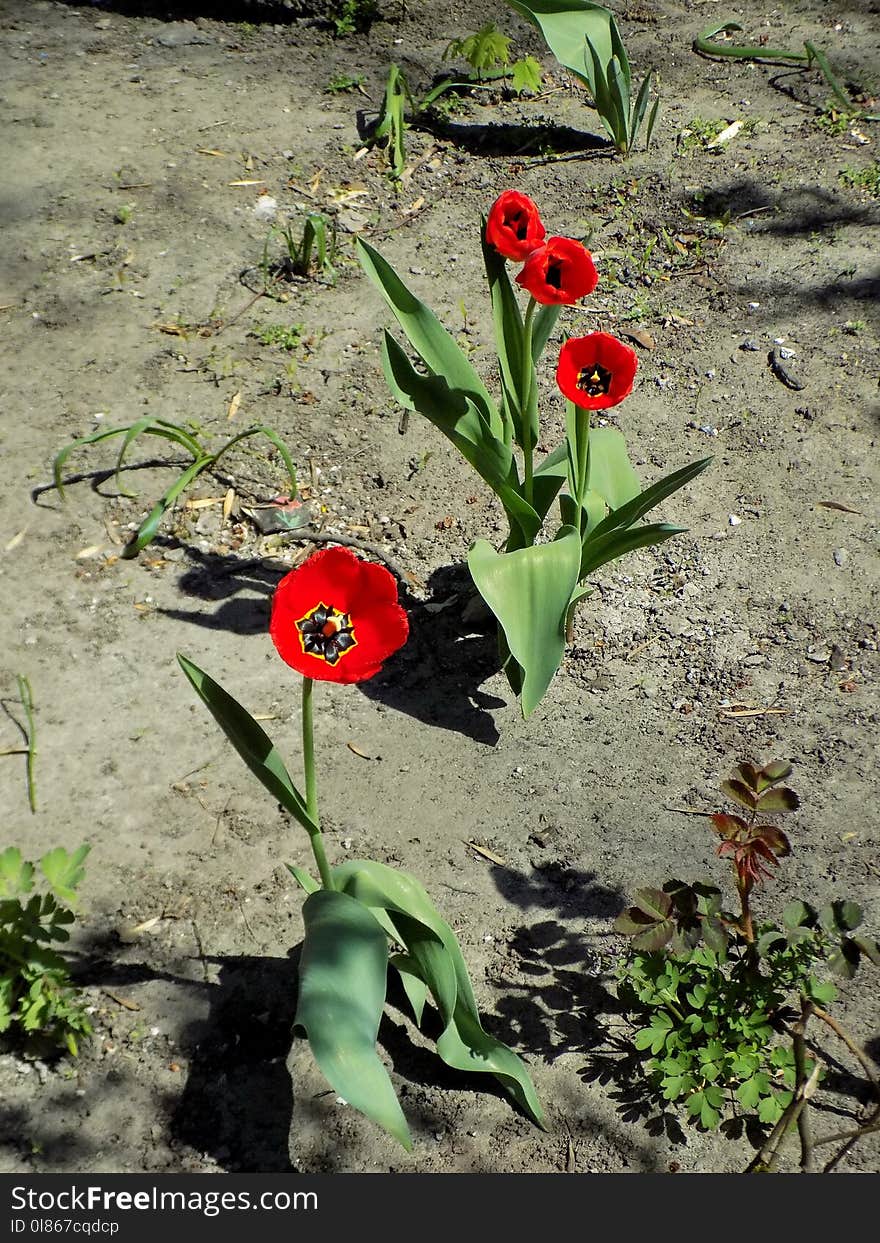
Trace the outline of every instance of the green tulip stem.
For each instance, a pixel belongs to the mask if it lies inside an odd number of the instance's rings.
[[[314,752],[313,712],[312,705],[313,679],[304,676],[302,690],[302,712],[301,716],[303,761],[306,789],[306,807],[309,817],[316,827],[314,832],[309,833],[313,853],[324,890],[331,890],[335,888],[324,848],[323,838],[319,825],[318,799]]]
[[[534,313],[537,304],[534,297],[530,297],[524,320],[522,348],[522,383],[521,387],[522,415],[522,443],[524,458],[524,498],[531,506],[533,499],[533,451],[531,419],[531,395],[535,380],[535,370],[532,358],[532,338]]]
[[[578,524],[581,535],[584,534],[585,515],[583,506],[588,489],[590,417],[589,411],[576,406],[570,399],[567,403],[567,426],[569,436],[574,438],[570,446],[570,453],[575,476],[570,481],[570,487],[578,508]]]

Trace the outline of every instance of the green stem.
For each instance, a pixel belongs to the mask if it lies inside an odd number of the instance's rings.
[[[533,318],[537,303],[534,297],[530,297],[524,320],[522,346],[522,381],[521,385],[522,445],[524,457],[524,498],[531,506],[533,499],[533,457],[534,445],[532,441],[531,412],[531,394],[535,379],[532,352]]]
[[[314,749],[313,715],[312,706],[313,679],[304,676],[302,691],[302,744],[306,791],[306,805],[309,816],[316,827],[315,832],[309,834],[314,857],[324,889],[331,890],[335,888],[324,848],[323,837],[319,825],[319,819]]]

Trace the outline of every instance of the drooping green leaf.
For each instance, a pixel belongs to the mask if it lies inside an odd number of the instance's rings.
[[[616,44],[611,30],[616,30],[613,17],[609,10],[584,0],[507,0],[511,7],[540,31],[556,60],[578,78],[586,82],[595,96],[595,83],[584,63],[584,48],[587,37],[601,64],[607,64],[620,49],[619,36]]]
[[[610,427],[591,428],[589,443],[589,472],[587,478],[587,487],[602,496],[612,511],[618,510],[641,494],[641,486],[638,477],[629,459],[625,438],[618,429]]]
[[[486,540],[478,540],[468,554],[468,564],[475,584],[502,627],[510,652],[523,670],[521,706],[524,717],[528,717],[541,700],[562,660],[565,644],[565,620],[569,602],[578,582],[581,557],[581,544],[577,529],[563,526],[553,543],[532,546],[508,553],[497,553]]]
[[[417,372],[396,340],[386,331],[383,344],[383,363],[386,379],[393,394],[402,404],[429,419],[452,443],[498,496],[508,515],[523,533],[523,543],[530,544],[541,525],[541,518],[521,495],[515,461],[510,447],[494,434],[480,411],[463,391],[449,387],[445,377],[440,375],[422,376]]]
[[[40,868],[53,891],[63,902],[72,907],[76,904],[77,896],[76,892],[85,874],[84,862],[90,851],[90,845],[84,844],[70,854],[60,846],[44,854],[40,860]]]
[[[599,538],[613,531],[631,527],[653,508],[682,487],[704,470],[713,461],[710,456],[681,468],[650,486],[629,501],[612,510],[604,521],[596,528],[594,535]]]
[[[176,659],[194,688],[241,757],[274,798],[288,810],[311,835],[319,831],[309,815],[304,799],[294,785],[278,752],[266,733],[245,708],[208,675],[179,652]]]
[[[363,269],[380,292],[406,334],[413,348],[431,373],[444,377],[452,390],[459,390],[468,397],[484,417],[493,435],[503,440],[503,428],[498,411],[481,380],[458,345],[429,308],[408,289],[388,262],[361,238],[356,241],[357,255]]]
[[[388,958],[386,933],[363,903],[345,893],[322,889],[308,897],[303,907],[305,934],[299,968],[299,989],[295,1025],[304,1029],[319,1067],[331,1086],[343,1099],[384,1128],[408,1150],[412,1147],[408,1127],[387,1071],[376,1050],[376,1040],[385,1000]]]
[[[441,1016],[452,1015],[437,1042],[437,1052],[447,1064],[467,1072],[479,1071],[491,1073],[525,1113],[543,1128],[543,1113],[528,1072],[519,1057],[507,1046],[484,1031],[464,959],[454,933],[437,911],[421,884],[407,874],[370,860],[349,860],[333,870],[334,884],[376,912],[381,911],[395,926],[395,938],[406,947],[410,970],[415,969],[427,986]]]

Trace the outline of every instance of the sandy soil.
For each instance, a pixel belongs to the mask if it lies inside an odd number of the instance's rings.
[[[617,6],[636,69],[659,62],[663,102],[654,145],[625,162],[609,157],[591,112],[529,28],[485,0],[388,2],[368,33],[337,39],[320,11],[247,4],[218,21],[216,4],[0,2],[4,158],[1,311],[4,350],[0,520],[2,748],[18,746],[16,673],[30,677],[38,715],[37,815],[30,815],[21,756],[0,761],[7,841],[29,852],[92,843],[75,954],[97,1029],[76,1062],[31,1063],[12,1050],[0,1055],[2,1170],[689,1171],[742,1169],[749,1145],[687,1128],[680,1139],[640,1112],[626,1083],[598,1083],[588,1069],[613,1027],[614,917],[639,883],[720,875],[705,822],[672,809],[704,809],[737,759],[789,756],[804,806],[792,826],[794,852],[766,899],[853,897],[880,930],[876,769],[878,317],[877,202],[839,176],[877,160],[877,126],[832,135],[815,124],[827,92],[816,74],[696,57],[690,41],[720,10],[709,2]],[[178,671],[181,649],[258,713],[295,766],[298,684],[280,667],[265,630],[270,593],[305,545],[262,537],[240,507],[277,495],[285,483],[278,457],[256,439],[187,495],[215,503],[177,510],[136,562],[119,559],[120,545],[174,476],[161,442],[139,441],[120,496],[107,445],[71,457],[66,506],[50,487],[52,456],[71,439],[148,414],[196,426],[210,443],[260,421],[291,445],[317,528],[378,545],[404,572],[413,639],[373,683],[320,689],[318,739],[330,857],[373,856],[418,874],[459,934],[489,1026],[525,1056],[550,1116],[543,1135],[497,1095],[441,1066],[400,1009],[390,1007],[380,1037],[417,1142],[410,1156],[326,1092],[302,1040],[291,1042],[301,901],[282,863],[308,863],[307,844],[245,771]],[[554,232],[587,236],[603,279],[596,294],[562,320],[566,331],[647,329],[636,390],[617,415],[645,481],[712,451],[714,465],[663,510],[689,533],[607,569],[578,617],[573,644],[545,702],[523,723],[473,608],[464,557],[473,538],[500,535],[502,518],[486,491],[432,429],[413,417],[403,433],[377,354],[384,309],[352,258],[355,231],[380,248],[492,373],[477,224],[499,191],[514,184],[534,196]],[[448,40],[493,19],[543,63],[546,93],[531,101],[482,96],[437,129],[408,134],[408,172],[396,190],[378,152],[359,154],[393,58],[420,88],[430,84]],[[736,6],[748,31],[795,48],[810,38],[870,94],[879,90],[877,1]],[[291,281],[286,302],[260,296],[260,261],[271,222],[300,221],[309,209],[338,218],[338,282]],[[831,1122],[859,1117],[867,1087],[845,1057],[820,1098]],[[838,1003],[855,1036],[877,1055],[876,978]],[[716,152],[684,134],[698,118],[748,124]],[[542,374],[546,445],[557,442],[562,413],[549,366]],[[801,390],[787,388],[767,364],[781,343]],[[877,1171],[879,1145],[863,1143],[842,1168]],[[271,328],[302,325],[293,351],[268,342]],[[360,91],[325,93],[339,74],[363,77]],[[219,501],[232,485],[239,506],[224,523]]]

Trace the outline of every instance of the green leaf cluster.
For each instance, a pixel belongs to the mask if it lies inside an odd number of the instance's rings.
[[[543,1113],[525,1064],[512,1050],[484,1030],[461,949],[454,934],[415,878],[371,860],[352,860],[332,869],[325,889],[304,869],[288,864],[291,873],[308,896],[303,908],[305,935],[300,965],[298,1005],[295,1024],[305,1030],[320,1070],[341,1097],[385,1129],[409,1149],[411,1143],[408,1126],[375,1045],[386,996],[388,965],[398,972],[419,1027],[427,1001],[431,999],[443,1025],[435,1046],[443,1062],[461,1071],[489,1073],[536,1124],[543,1126]],[[196,665],[178,653],[178,661],[191,684],[249,768],[271,794],[315,839],[321,832],[271,739],[241,704]]]
[[[507,674],[527,717],[542,699],[562,659],[572,608],[590,590],[585,581],[606,563],[640,547],[659,543],[684,530],[671,524],[640,522],[649,511],[707,467],[711,458],[692,463],[642,491],[621,433],[612,427],[590,428],[587,411],[570,413],[566,439],[531,471],[532,449],[538,442],[540,427],[534,369],[554,331],[561,307],[541,306],[531,319],[523,317],[503,258],[486,242],[484,225],[482,245],[498,353],[500,396],[496,402],[456,340],[378,252],[362,239],[356,241],[359,261],[399,324],[421,365],[417,367],[395,337],[385,330],[382,349],[383,368],[391,392],[404,408],[418,412],[440,430],[497,496],[508,520],[509,533],[503,552],[478,539],[467,558],[474,583],[499,622]],[[541,539],[547,514],[558,497],[561,523],[551,540]],[[522,450],[523,470],[514,451]]]
[[[66,959],[52,945],[69,940],[68,929],[75,919],[76,892],[84,874],[84,861],[91,847],[83,845],[71,853],[59,847],[45,853],[36,865],[23,859],[19,848],[9,847],[0,856],[0,1034],[16,1033],[28,1039],[39,1036],[52,1044],[64,1046],[74,1057],[78,1050],[78,1038],[91,1033],[92,1028],[76,989],[71,984]],[[40,876],[46,885],[41,891],[34,892]]]
[[[631,151],[647,114],[646,145],[650,144],[659,106],[659,97],[647,111],[654,70],[648,72],[634,98],[631,67],[621,34],[611,11],[588,0],[507,0],[512,8],[540,31],[556,60],[588,87],[596,110],[616,149],[622,154]]]
[[[121,444],[115,467],[116,484],[121,494],[130,497],[135,495],[124,487],[120,475],[129,451],[141,436],[156,437],[176,445],[191,455],[193,460],[164,493],[123,549],[121,555],[125,559],[132,559],[155,538],[163,518],[187,489],[203,472],[213,470],[223,455],[238,443],[256,435],[265,436],[280,455],[288,475],[291,499],[297,495],[297,476],[291,456],[284,442],[275,431],[264,425],[253,426],[232,437],[215,450],[209,450],[187,429],[168,420],[147,416],[132,424],[117,428],[103,429],[71,442],[56,455],[53,465],[53,479],[60,496],[64,499],[62,472],[65,462],[75,450],[121,436]]]
[[[647,1083],[667,1105],[678,1106],[703,1129],[714,1129],[725,1117],[754,1112],[761,1122],[776,1123],[791,1100],[795,1074],[790,1045],[783,1044],[778,1024],[788,991],[773,975],[753,972],[745,956],[730,957],[704,946],[681,954],[633,952],[618,970],[618,994],[632,1015],[634,1048],[643,1054]]]

